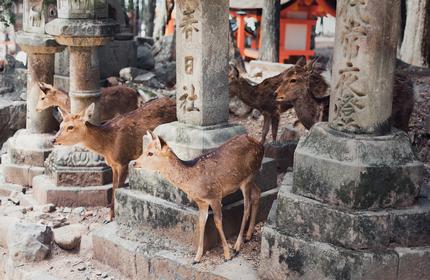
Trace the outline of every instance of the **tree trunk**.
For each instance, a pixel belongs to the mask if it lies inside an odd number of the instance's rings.
[[[263,10],[261,31],[262,45],[260,51],[260,59],[266,61],[275,62],[279,62],[279,44],[280,22],[280,0],[264,0]]]
[[[430,0],[407,0],[407,16],[404,36],[400,52],[400,59],[407,63],[417,66],[430,66]]]
[[[148,37],[153,37],[154,29],[155,12],[156,8],[156,0],[144,0],[142,10],[143,8],[143,16],[145,36]]]

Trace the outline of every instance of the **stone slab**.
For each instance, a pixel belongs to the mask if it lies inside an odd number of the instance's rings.
[[[25,186],[32,186],[34,177],[44,174],[46,168],[37,166],[12,164],[8,159],[2,163],[4,179],[6,183],[15,184]],[[2,157],[4,161],[8,157]]]
[[[405,280],[428,279],[430,276],[430,247],[421,247],[417,248],[396,248],[395,250],[399,257],[398,276],[398,280]]]
[[[292,192],[292,173],[287,173],[278,194],[276,209],[271,209],[274,213],[269,222],[281,233],[299,237],[305,240],[313,240],[332,244],[346,248],[355,249],[383,249],[389,247],[401,246],[408,247],[430,245],[430,201],[425,197],[420,198],[416,205],[402,209],[389,209],[378,211],[356,211],[334,207],[303,196],[297,195]]]
[[[133,162],[131,162],[129,169],[129,181],[130,189],[141,191],[144,193],[175,203],[197,208],[194,202],[190,201],[185,193],[174,186],[166,180],[158,173],[149,171],[142,169],[137,169],[133,167]],[[261,169],[255,180],[256,183],[263,192],[277,187],[277,176],[275,162],[271,159],[267,158],[263,158]],[[243,199],[242,193],[239,191],[228,196],[223,199],[223,204],[226,205]]]
[[[159,235],[171,238],[189,246],[196,245],[198,218],[198,210],[194,208],[170,202],[166,200],[134,190],[126,189],[118,189],[115,194],[115,216],[118,224],[127,226],[143,232],[150,231],[155,232]],[[227,238],[238,235],[243,214],[243,201],[237,202],[223,206],[223,221],[224,231]],[[257,221],[262,221],[266,220],[271,207],[277,195],[278,189],[273,189],[262,193],[257,217]],[[210,211],[206,227],[205,242],[205,248],[216,245],[220,240],[214,224],[212,214]]]
[[[22,185],[6,183],[2,174],[2,170],[3,166],[1,164],[0,167],[0,196],[8,196],[12,193],[15,192],[19,192],[19,193],[23,192],[24,187]]]
[[[207,263],[204,256],[202,264],[191,265],[194,252],[190,251],[190,247],[186,247],[146,234],[138,239],[138,241],[126,239],[121,233],[119,227],[116,223],[112,223],[95,230],[92,235],[93,243],[94,258],[99,261],[105,264],[116,268],[127,277],[134,279],[196,279],[219,280],[226,279],[257,280],[256,270],[245,260],[239,256],[230,261],[221,263]]]
[[[10,162],[14,164],[21,164],[32,165],[36,166],[43,167],[46,159],[51,152],[53,147],[52,142],[53,137],[54,139],[54,134],[36,134],[24,129],[25,130],[19,130],[13,137],[9,139],[9,143],[8,152]]]
[[[16,41],[21,47],[24,46],[26,53],[28,49],[29,52],[46,53],[53,53],[61,51],[65,47],[58,44],[55,40],[55,38],[49,35],[45,34],[30,33],[28,32],[21,31],[17,32]]]
[[[294,181],[293,192],[329,204],[352,209],[373,209],[406,207],[412,205],[418,195],[423,179],[423,164],[417,160],[413,151],[407,134],[394,128],[392,133],[384,136],[373,136],[343,133],[330,128],[326,123],[320,123],[313,126],[309,134],[305,138],[301,139],[295,152],[294,165]]]
[[[57,36],[56,39],[68,37],[66,38],[83,38],[92,39],[91,37],[95,38],[108,37],[112,36],[119,31],[119,25],[114,22],[110,20],[88,19],[70,19],[58,18],[46,24],[45,29],[47,33],[53,36]],[[97,40],[88,40],[85,45],[89,46],[92,45],[103,45],[104,44],[99,44]],[[77,45],[76,43],[71,45]]]
[[[63,186],[56,186],[52,180],[46,175],[34,177],[33,184],[33,197],[41,204],[47,204],[51,203],[57,206],[68,207],[81,207],[106,206],[110,205],[112,194],[112,186],[111,184],[100,186],[79,187]]]

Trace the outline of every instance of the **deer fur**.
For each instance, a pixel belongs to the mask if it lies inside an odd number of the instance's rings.
[[[283,80],[280,86],[276,91],[276,100],[279,102],[286,102],[294,106],[298,119],[302,122],[306,129],[310,129],[316,122],[328,121],[330,100],[330,92],[329,87],[321,73],[321,71],[315,68],[316,59],[306,64],[302,61],[300,61],[284,75]],[[410,117],[413,110],[414,102],[414,91],[412,81],[398,71],[395,73],[393,89],[392,120],[393,126],[407,132]]]
[[[112,169],[113,173],[113,193],[115,193],[116,188],[124,185],[128,172],[128,165],[130,161],[138,158],[142,153],[142,138],[147,130],[152,130],[162,124],[172,122],[176,120],[176,103],[168,98],[161,98],[146,103],[141,107],[133,111],[115,118],[99,126],[93,125],[89,121],[94,113],[94,103],[85,110],[78,114],[69,114],[62,111],[63,121],[60,125],[60,129],[56,135],[54,140],[54,144],[61,145],[67,145],[82,144],[88,149],[104,156],[107,163]],[[114,198],[111,204],[111,219],[114,215]]]
[[[142,101],[140,96],[135,89],[120,85],[106,88],[101,88],[100,107],[100,120],[103,122],[114,118],[115,117],[134,110],[137,109]],[[64,112],[70,113],[71,110],[70,99],[69,95],[65,92],[50,85],[45,83],[39,82],[39,87],[41,91],[36,108],[38,112],[45,110],[51,107],[59,107]]]
[[[280,114],[292,107],[290,104],[283,102],[277,102],[275,94],[276,90],[282,82],[285,71],[273,77],[265,79],[261,84],[254,85],[241,76],[239,70],[234,65],[230,64],[229,77],[229,85],[230,97],[236,96],[247,105],[260,111],[264,117],[262,132],[262,143],[264,143],[271,126],[272,129],[272,137],[274,141],[276,141],[280,117]]]
[[[250,240],[254,231],[260,195],[260,190],[255,184],[253,180],[261,165],[264,151],[263,145],[247,135],[242,135],[234,137],[215,150],[190,162],[184,162],[177,157],[162,139],[150,132],[144,141],[143,155],[134,163],[136,167],[159,172],[164,178],[183,191],[196,203],[199,209],[198,240],[198,248],[194,259],[194,263],[200,262],[203,255],[204,231],[210,205],[213,212],[215,224],[222,242],[225,260],[231,259],[230,251],[224,233],[222,223],[222,199],[240,188],[244,198],[244,212],[239,235],[234,247],[235,252],[239,252],[242,244],[245,227],[250,218],[250,222],[245,239]]]

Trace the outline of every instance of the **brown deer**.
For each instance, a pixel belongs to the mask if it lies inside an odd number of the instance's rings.
[[[111,119],[117,116],[137,109],[142,101],[140,96],[136,90],[125,86],[120,85],[106,88],[101,88],[100,107],[100,120],[103,122]],[[60,108],[64,112],[70,113],[70,98],[67,93],[48,84],[39,82],[39,87],[41,91],[36,108],[36,111],[40,112],[48,108],[56,106]]]
[[[276,100],[279,102],[286,102],[294,106],[298,118],[307,129],[310,129],[315,123],[328,120],[330,97],[329,87],[324,78],[319,70],[315,68],[315,60],[306,64],[303,61],[297,64],[286,73],[280,86],[276,91]],[[397,70],[394,78],[393,93],[392,116],[393,126],[407,132],[410,117],[413,110],[414,102],[414,91],[412,81]]]
[[[152,130],[162,124],[172,122],[176,120],[176,103],[168,98],[161,98],[146,103],[141,107],[133,111],[115,118],[99,126],[94,125],[89,122],[94,112],[94,103],[85,110],[78,114],[69,114],[62,111],[63,121],[60,125],[60,129],[53,142],[58,145],[66,145],[83,144],[86,148],[104,156],[107,163],[112,169],[113,173],[113,193],[115,193],[115,189],[124,185],[128,172],[128,165],[130,161],[138,158],[142,153],[142,138],[147,130]],[[111,204],[111,211],[110,215],[111,219],[114,217],[114,198]]]
[[[283,80],[283,76],[288,70],[273,77],[265,79],[264,81],[259,84],[255,85],[252,84],[240,75],[239,70],[234,65],[230,64],[229,76],[229,89],[231,97],[236,96],[249,106],[261,112],[263,116],[262,143],[264,143],[271,126],[272,129],[272,137],[274,141],[276,141],[280,117],[280,114],[293,107],[289,103],[283,102],[277,102],[276,99],[275,92]]]
[[[197,205],[199,209],[198,240],[198,248],[193,263],[200,263],[204,250],[203,245],[205,227],[209,205],[213,212],[215,225],[221,238],[225,260],[231,259],[231,255],[222,226],[222,198],[240,189],[244,198],[244,212],[239,235],[233,249],[238,253],[243,242],[243,235],[246,224],[250,217],[250,221],[245,240],[250,240],[254,231],[260,195],[260,190],[255,184],[253,180],[261,165],[264,151],[263,145],[247,135],[241,135],[232,138],[215,150],[190,162],[185,162],[179,159],[171,150],[161,138],[149,132],[146,138],[150,141],[144,140],[143,154],[135,163],[136,167],[159,172],[165,178],[187,194]]]

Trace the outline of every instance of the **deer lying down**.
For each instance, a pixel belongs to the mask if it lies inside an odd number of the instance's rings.
[[[111,119],[115,117],[137,109],[142,101],[140,96],[136,90],[122,85],[104,88],[101,88],[100,107],[100,120],[103,122]],[[68,94],[48,84],[40,82],[39,87],[41,91],[36,108],[36,111],[40,112],[51,107],[59,107],[64,112],[70,113],[70,98]]]
[[[176,103],[168,98],[161,98],[146,103],[141,107],[133,111],[115,118],[99,126],[94,125],[89,122],[94,112],[94,104],[90,105],[86,110],[78,114],[69,114],[62,111],[63,121],[60,125],[60,129],[54,140],[54,144],[61,145],[67,145],[82,144],[87,148],[103,156],[113,172],[113,195],[115,192],[116,188],[124,185],[128,172],[128,165],[130,161],[138,158],[142,153],[142,141],[144,135],[147,130],[151,130],[162,124],[172,122],[176,120]],[[114,198],[111,204],[111,209],[110,218],[114,218]]]
[[[306,64],[302,61],[300,61],[286,73],[280,86],[276,91],[276,100],[283,103],[286,102],[294,106],[299,121],[309,130],[316,122],[327,121],[328,119],[330,96],[330,92],[329,87],[321,74],[315,67],[315,60]],[[393,94],[392,114],[391,118],[393,123],[393,126],[407,132],[410,117],[412,113],[414,105],[414,91],[412,81],[397,70],[394,77]]]
[[[199,206],[199,235],[197,252],[193,263],[199,263],[203,255],[204,230],[207,219],[209,205],[213,212],[215,225],[221,238],[225,260],[231,259],[230,251],[224,233],[222,223],[222,198],[240,189],[244,198],[244,211],[240,231],[234,250],[238,253],[243,242],[243,234],[249,218],[250,222],[246,236],[246,240],[250,240],[254,230],[260,195],[260,190],[255,184],[253,180],[261,165],[264,151],[261,143],[246,135],[242,135],[234,137],[215,150],[190,162],[181,161],[166,144],[161,138],[149,132],[144,141],[143,155],[134,163],[136,167],[159,172],[163,177],[183,191]]]

